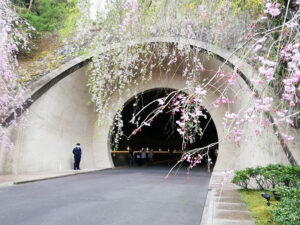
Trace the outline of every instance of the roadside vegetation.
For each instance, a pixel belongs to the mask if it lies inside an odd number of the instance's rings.
[[[77,7],[76,6],[77,0],[15,0],[13,1],[16,11],[20,17],[24,19],[34,28],[30,33],[33,46],[38,40],[46,36],[59,34],[59,30],[64,29],[64,25],[70,15],[71,15],[77,11]]]
[[[37,36],[41,35],[45,32],[51,32],[55,31],[63,26],[64,22],[70,13],[75,9],[77,0],[30,0],[32,1],[24,0],[15,0],[14,2],[19,16],[27,20],[36,30],[35,35]]]
[[[19,17],[28,23],[32,28],[28,34],[30,38],[28,44],[28,48],[19,50],[18,54],[19,64],[20,65],[18,73],[22,76],[21,81],[26,84],[31,81],[34,80],[56,68],[64,62],[68,61],[70,58],[63,49],[64,44],[62,38],[67,31],[70,18],[74,21],[73,15],[77,13],[77,4],[78,0],[12,0],[13,4]]]
[[[260,196],[262,192],[263,191],[257,190],[241,189],[243,190],[239,190],[239,192],[249,211],[254,220],[256,225],[274,225],[276,224],[271,213],[271,207],[267,206],[266,204],[266,200]],[[277,203],[278,203],[274,198],[274,197],[271,191],[266,191],[265,193],[269,194],[271,197],[270,204],[275,207],[276,207]]]
[[[242,187],[243,189],[239,191],[243,200],[245,201],[246,205],[257,224],[300,225],[300,166],[286,166],[278,164],[276,165],[269,165],[265,167],[248,168],[244,170],[236,171],[235,175],[232,182]],[[271,206],[269,208],[266,204],[266,200],[261,195],[262,192],[269,194]],[[250,183],[254,183],[258,190],[249,189]],[[277,201],[273,198],[276,197]]]

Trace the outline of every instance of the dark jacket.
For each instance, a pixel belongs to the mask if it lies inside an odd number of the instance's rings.
[[[73,150],[74,157],[81,157],[81,148],[79,147],[75,147]]]
[[[131,157],[135,156],[134,155],[134,152],[131,148],[129,151],[130,158]]]

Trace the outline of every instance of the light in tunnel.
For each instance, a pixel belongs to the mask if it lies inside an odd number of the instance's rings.
[[[182,144],[183,140],[181,135],[177,131],[177,125],[175,121],[180,118],[180,113],[173,114],[167,111],[159,114],[153,121],[150,126],[144,126],[141,131],[130,137],[129,139],[127,138],[136,128],[135,124],[130,123],[132,116],[136,114],[138,110],[142,109],[146,105],[153,101],[167,96],[171,92],[175,89],[161,88],[159,89],[152,89],[139,94],[131,99],[125,104],[121,113],[123,121],[123,131],[125,135],[122,136],[115,150],[120,151],[129,150],[131,147],[135,152],[145,147],[149,152],[149,148],[159,152],[167,152],[172,155],[175,151],[179,153],[182,148]],[[207,115],[207,119],[199,118],[201,123],[206,128],[202,137],[198,136],[195,142],[187,145],[187,150],[206,146],[210,144],[218,141],[218,137],[215,125],[214,124],[209,113],[204,108],[203,112]],[[147,107],[139,116],[141,120],[158,107],[156,104],[152,104],[151,107]],[[212,152],[211,160],[215,160],[216,156]],[[111,133],[111,143],[113,143],[114,133]],[[111,146],[112,150],[116,146]],[[115,126],[112,130],[116,130]]]

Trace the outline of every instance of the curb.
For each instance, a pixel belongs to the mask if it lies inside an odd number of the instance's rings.
[[[53,179],[65,177],[77,175],[85,174],[89,173],[98,172],[100,171],[112,169],[113,168],[102,168],[104,169],[91,170],[89,171],[73,172],[67,174],[55,175],[47,177],[36,178],[25,180],[24,180],[9,182],[15,185],[29,183],[41,181]],[[1,188],[1,184],[0,186]]]
[[[4,182],[0,183],[0,188],[5,187],[11,186],[15,184],[11,181],[7,181],[9,182]]]

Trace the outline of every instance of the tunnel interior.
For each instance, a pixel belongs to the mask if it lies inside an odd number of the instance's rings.
[[[115,151],[111,151],[113,162],[116,167],[129,165],[129,155],[128,150],[131,149],[136,152],[135,157],[139,157],[139,151],[144,147],[148,152],[151,148],[154,151],[153,162],[157,164],[161,162],[174,161],[179,159],[184,151],[182,151],[182,146],[183,138],[177,131],[178,126],[175,121],[180,119],[180,113],[178,112],[174,115],[166,109],[164,112],[158,114],[153,120],[150,126],[143,126],[140,131],[128,138],[136,128],[136,125],[131,123],[132,117],[138,113],[141,109],[145,108],[139,115],[139,121],[143,121],[145,117],[159,106],[157,101],[146,108],[143,107],[156,100],[167,96],[175,89],[163,88],[154,89],[148,90],[137,95],[130,99],[125,103],[121,113],[123,122],[122,130],[124,135],[120,139],[117,145],[114,144],[115,132],[117,128],[116,124],[112,127],[110,139],[110,147]],[[218,141],[217,131],[214,123],[209,113],[205,108],[203,112],[208,118],[199,117],[201,127],[206,128],[202,136],[197,136],[194,143],[187,144],[186,151],[196,148],[203,147]],[[210,149],[210,157],[214,164],[217,157],[217,152],[218,146],[216,145]],[[137,159],[135,164],[139,164],[138,159]]]

